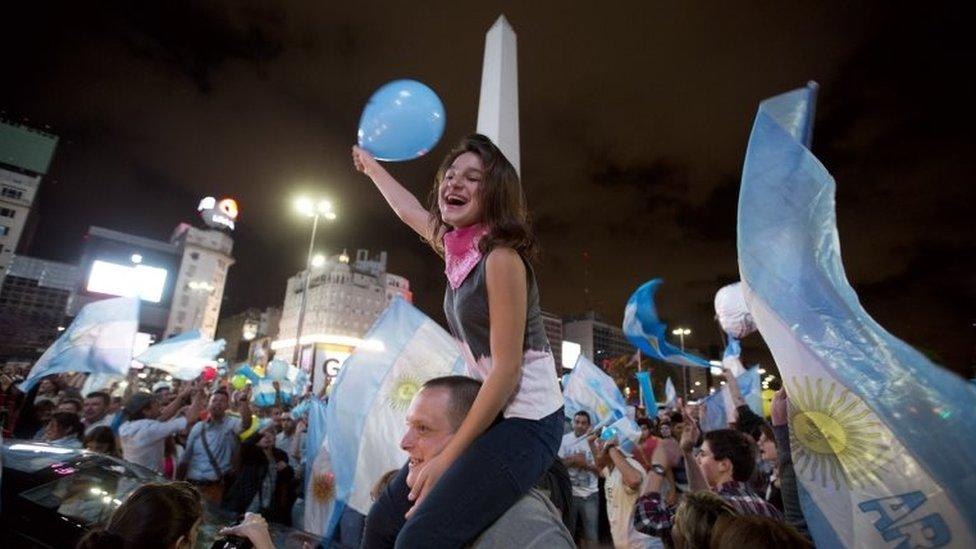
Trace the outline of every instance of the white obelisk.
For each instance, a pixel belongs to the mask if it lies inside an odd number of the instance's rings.
[[[520,175],[520,154],[518,98],[517,55],[517,40],[515,32],[502,14],[486,34],[477,126],[477,132],[488,136],[500,149]]]

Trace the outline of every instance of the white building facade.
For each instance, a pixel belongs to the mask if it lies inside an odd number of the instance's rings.
[[[164,338],[198,328],[204,336],[211,338],[215,336],[229,267],[235,263],[232,255],[233,239],[224,232],[212,229],[208,230],[196,228],[186,224],[180,224],[169,241],[178,248],[181,257]]]
[[[355,258],[348,257],[345,253],[328,257],[322,266],[311,268],[308,294],[301,338],[303,352],[300,362],[304,368],[319,367],[327,357],[342,361],[352,351],[388,304],[398,296],[412,302],[408,279],[386,272],[387,255],[385,251],[371,258],[368,250],[359,249]],[[304,284],[305,270],[288,279],[277,340],[271,344],[276,356],[290,362],[293,357]]]

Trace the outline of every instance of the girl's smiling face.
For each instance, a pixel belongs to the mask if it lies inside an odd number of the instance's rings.
[[[438,205],[442,219],[447,224],[455,228],[467,227],[482,221],[483,215],[480,198],[480,194],[483,177],[483,165],[480,157],[472,152],[465,152],[457,157],[446,171],[438,189]]]

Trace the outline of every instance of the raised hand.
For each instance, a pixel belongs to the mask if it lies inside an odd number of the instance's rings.
[[[358,146],[352,146],[352,157],[355,168],[366,175],[372,177],[378,174],[383,169],[370,153]]]
[[[788,424],[788,407],[789,399],[784,387],[776,392],[771,403],[771,422],[773,426],[780,426]]]
[[[679,444],[683,453],[689,453],[693,450],[700,436],[700,430],[696,422],[690,416],[687,411],[683,410],[682,412],[683,418],[683,428]]]

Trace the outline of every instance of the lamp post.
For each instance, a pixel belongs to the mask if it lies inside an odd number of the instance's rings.
[[[316,259],[313,254],[316,233],[320,216],[331,221],[337,219],[331,202],[324,200],[314,202],[308,198],[298,198],[295,204],[296,209],[303,215],[312,218],[312,226],[304,275],[303,286],[296,333],[296,339],[293,354],[293,363],[300,368],[299,360],[301,351],[301,345],[300,341],[302,333],[307,302],[307,295],[309,288],[310,272]]]
[[[679,336],[681,351],[685,352],[684,337],[691,334],[691,329],[680,327],[672,330],[671,334]],[[686,403],[688,398],[687,375],[687,366],[682,364],[683,391],[684,393],[684,399]]]

